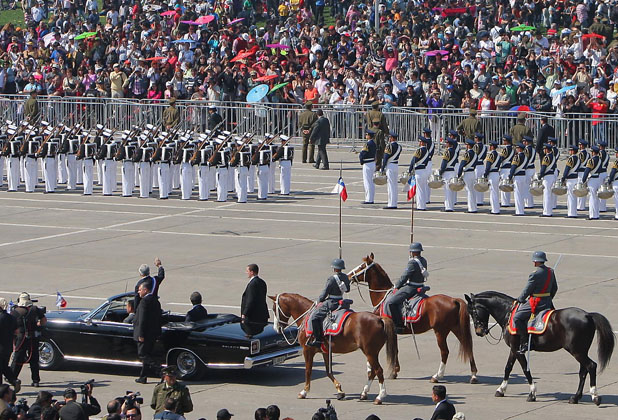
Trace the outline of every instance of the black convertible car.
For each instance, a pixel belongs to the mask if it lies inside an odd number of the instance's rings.
[[[278,365],[291,358],[300,355],[301,349],[297,344],[289,345],[298,332],[293,328],[286,330],[287,342],[283,335],[276,333],[270,324],[247,333],[238,316],[231,314],[209,314],[207,319],[197,323],[185,322],[185,314],[163,312],[162,335],[155,345],[156,356],[162,365],[176,365],[184,379],[197,379],[204,374],[206,368],[221,369],[248,369],[259,366]],[[64,361],[69,361],[129,366],[141,366],[137,353],[136,344],[133,340],[133,325],[122,321],[127,317],[126,301],[134,299],[134,293],[124,293],[110,298],[94,309],[71,309],[47,312],[48,323],[42,332],[40,348],[40,364],[42,369],[54,369]]]

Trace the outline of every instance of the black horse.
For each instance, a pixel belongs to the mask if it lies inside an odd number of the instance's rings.
[[[552,352],[563,348],[571,354],[580,364],[578,388],[576,394],[570,397],[569,402],[575,404],[581,399],[586,376],[590,374],[590,391],[593,402],[598,406],[601,402],[601,398],[597,393],[596,384],[597,364],[587,356],[594,337],[595,329],[598,333],[598,355],[600,367],[600,373],[608,365],[615,345],[615,338],[609,321],[602,315],[598,313],[588,313],[578,308],[571,308],[557,310],[551,314],[545,333],[541,335],[532,335],[532,347],[534,351]],[[517,353],[516,342],[506,328],[515,299],[502,293],[491,291],[475,294],[465,295],[468,305],[469,312],[473,320],[476,334],[482,337],[489,333],[488,323],[490,314],[501,327],[505,343],[510,347],[510,354],[506,365],[503,381],[496,392],[495,397],[503,397],[508,383],[508,379],[517,358],[530,385],[530,392],[526,401],[536,401],[536,388],[527,365],[526,355]]]

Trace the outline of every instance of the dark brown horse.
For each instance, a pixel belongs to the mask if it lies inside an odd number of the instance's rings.
[[[608,365],[615,345],[615,338],[609,321],[602,315],[598,313],[588,313],[578,308],[571,307],[554,311],[550,316],[545,333],[531,336],[532,340],[532,347],[533,351],[550,352],[564,349],[572,355],[580,364],[578,388],[576,394],[570,397],[569,402],[575,404],[581,399],[586,376],[590,374],[590,392],[593,402],[598,405],[602,402],[597,392],[596,385],[597,364],[588,357],[588,352],[591,345],[596,331],[598,335],[598,355],[601,372]],[[488,291],[477,294],[465,295],[474,323],[476,334],[483,337],[489,333],[489,316],[491,315],[502,328],[504,341],[510,348],[510,353],[508,358],[502,383],[495,393],[495,397],[503,397],[506,389],[511,371],[516,360],[520,363],[531,389],[526,401],[535,401],[537,390],[527,363],[526,356],[518,353],[513,336],[505,328],[509,320],[515,298],[498,292]]]
[[[367,361],[368,381],[360,395],[360,400],[366,400],[373,379],[377,376],[380,384],[380,391],[373,403],[381,404],[386,395],[383,371],[378,359],[379,352],[386,343],[388,370],[394,369],[397,352],[397,338],[392,320],[382,320],[377,316],[368,312],[357,312],[350,315],[345,321],[342,333],[332,338],[331,349],[332,353],[349,353],[359,349],[365,354]],[[299,393],[298,398],[305,398],[310,389],[311,374],[314,356],[322,350],[306,345],[308,338],[305,332],[304,325],[305,318],[313,307],[314,302],[298,294],[281,293],[275,296],[268,296],[273,302],[273,309],[275,316],[274,328],[279,331],[289,325],[289,320],[293,319],[299,329],[297,340],[302,345],[305,362],[305,388]],[[327,374],[335,386],[338,399],[344,399],[345,395],[339,382],[335,379],[329,366],[329,358],[327,353],[322,353],[327,370]],[[328,343],[328,338],[324,341]]]
[[[455,298],[444,295],[435,295],[429,297],[424,304],[421,318],[412,325],[413,330],[406,324],[406,334],[420,334],[433,329],[436,337],[441,354],[441,361],[437,372],[430,380],[435,383],[443,379],[449,354],[447,342],[447,336],[452,332],[460,341],[459,356],[464,362],[469,360],[471,371],[470,383],[477,383],[477,368],[475,363],[469,315],[466,302],[462,299]],[[351,282],[359,284],[364,282],[368,285],[374,313],[379,314],[381,304],[393,289],[393,285],[387,274],[379,264],[375,262],[373,253],[363,258],[363,262],[348,274]],[[395,378],[400,369],[398,357],[393,377]]]

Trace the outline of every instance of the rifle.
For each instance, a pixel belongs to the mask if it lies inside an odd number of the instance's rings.
[[[88,134],[84,136],[84,137],[80,143],[78,150],[78,152],[76,155],[76,159],[81,159],[83,158],[82,151],[82,147],[86,142],[90,134],[88,132]],[[101,128],[96,131],[94,136],[93,137],[95,138],[99,136],[103,131],[105,128],[105,126],[101,124]],[[93,111],[86,115],[90,116]],[[110,116],[106,122],[107,123],[111,117]]]
[[[242,151],[243,147],[249,143],[255,135],[256,134],[252,134],[248,135],[246,134],[242,136],[247,138],[245,139],[241,145],[237,145],[236,149],[230,158],[230,165],[234,165],[238,156],[238,154]]]
[[[254,165],[258,165],[259,153],[261,151],[264,146],[272,144],[272,142],[281,134],[277,134],[267,140],[264,140],[258,147],[251,159],[251,164]]]
[[[59,134],[62,131],[57,131],[58,129],[62,130],[63,127],[64,129],[64,123],[70,115],[69,113],[57,126],[54,127],[54,128],[44,140],[39,147],[36,153],[36,157],[41,157],[43,149],[46,143],[55,135]]]
[[[114,158],[116,160],[120,159],[121,153],[123,152],[124,148],[127,144],[138,132],[142,131],[143,126],[147,123],[143,122],[140,126],[136,126],[138,127],[133,129],[126,135],[126,137],[122,142],[115,155]]]
[[[173,128],[173,131],[170,131],[158,144],[156,149],[153,153],[151,160],[151,162],[154,162],[156,158],[157,154],[161,149],[167,140],[174,137],[180,130],[180,124],[177,125],[177,126]]]
[[[190,164],[194,164],[200,152],[206,144],[209,141],[213,138],[218,128],[222,125],[224,121],[223,120],[215,126],[211,131],[208,137],[202,141],[198,147],[195,151],[190,160]]]

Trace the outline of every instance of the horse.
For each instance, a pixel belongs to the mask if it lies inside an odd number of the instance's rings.
[[[587,374],[590,374],[590,392],[593,402],[598,406],[601,402],[601,396],[597,394],[596,383],[597,364],[587,356],[596,331],[598,335],[598,356],[601,373],[608,364],[615,346],[615,338],[609,320],[599,313],[589,313],[577,308],[572,307],[563,309],[556,310],[550,315],[545,333],[541,335],[532,335],[533,351],[552,352],[563,349],[570,353],[580,364],[579,375],[579,384],[576,394],[569,398],[569,403],[577,404],[582,397],[583,388]],[[504,379],[494,395],[503,398],[515,360],[519,361],[530,387],[530,392],[527,398],[529,402],[536,400],[536,385],[533,381],[525,355],[517,352],[516,342],[506,328],[514,305],[515,299],[503,293],[491,291],[487,291],[477,294],[465,295],[474,324],[476,334],[481,337],[489,334],[488,322],[490,314],[502,329],[502,336],[505,342],[510,348],[510,353],[505,368]]]
[[[441,361],[437,373],[431,377],[430,382],[436,383],[443,379],[449,354],[447,339],[449,333],[453,332],[460,342],[459,356],[464,362],[469,361],[471,370],[470,384],[478,384],[477,369],[474,357],[472,336],[470,328],[470,319],[465,301],[461,299],[439,294],[431,296],[425,300],[421,317],[418,321],[410,325],[406,325],[406,334],[421,334],[433,329],[441,355]],[[381,305],[394,288],[387,274],[379,264],[375,262],[374,254],[372,253],[363,258],[363,262],[348,274],[351,283],[361,284],[365,282],[368,286],[371,300],[374,307],[374,313],[379,314]],[[395,379],[400,369],[398,357],[395,369],[391,378]]]
[[[352,352],[359,349],[363,352],[367,359],[368,382],[364,387],[360,395],[360,400],[366,400],[373,380],[377,375],[380,386],[379,395],[374,399],[374,404],[380,405],[387,395],[384,383],[383,370],[378,359],[379,352],[386,343],[388,370],[394,369],[397,352],[397,338],[394,323],[382,320],[377,316],[368,312],[355,312],[347,317],[343,326],[343,330],[339,335],[332,337],[329,346],[331,352],[343,354]],[[307,345],[308,338],[304,328],[305,318],[315,306],[314,302],[298,294],[282,293],[275,296],[268,296],[273,301],[274,323],[275,330],[282,333],[285,328],[290,325],[289,320],[293,319],[299,330],[296,340],[301,344],[305,363],[305,385],[298,395],[300,399],[305,399],[309,391],[314,356],[322,350]],[[327,374],[337,390],[337,399],[341,400],[345,398],[345,394],[340,383],[334,378],[327,353],[322,352],[327,370]]]

